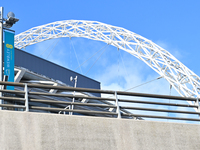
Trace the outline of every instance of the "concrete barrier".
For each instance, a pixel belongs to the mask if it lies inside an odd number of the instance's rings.
[[[187,150],[200,150],[200,125],[189,124],[169,123],[146,121],[140,121],[121,119],[99,118],[93,117],[47,114],[24,112],[0,111],[0,150],[52,150],[58,149],[63,150],[63,149],[76,150],[85,150],[83,149],[92,150],[142,150],[154,149],[163,150],[165,149],[170,150],[176,149]]]

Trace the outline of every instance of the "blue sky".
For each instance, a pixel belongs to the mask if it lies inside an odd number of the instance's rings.
[[[161,1],[157,0],[146,0],[142,1],[128,0],[103,0],[99,1],[89,0],[75,0],[71,1],[67,0],[49,1],[41,0],[29,1],[25,0],[11,1],[2,1],[0,5],[4,7],[4,18],[9,11],[13,11],[20,21],[12,27],[16,32],[18,34],[33,27],[57,21],[73,19],[78,20],[93,20],[125,28],[142,36],[151,40],[167,50],[198,75],[200,74],[200,70],[197,68],[200,61],[198,54],[200,49],[200,9],[199,11],[200,1],[196,0],[185,1],[181,0],[165,0]],[[116,48],[109,46],[106,51],[99,60],[89,72],[87,75],[101,81],[102,85],[109,88],[109,85],[118,86],[118,89],[122,88],[125,89],[138,84],[146,82],[159,76],[139,60],[123,52],[117,52]],[[73,38],[71,42],[67,37],[59,40],[57,45],[51,54],[50,53],[51,49],[47,50],[42,57],[46,59],[49,54],[48,59],[71,69],[75,69],[78,65],[72,46],[72,42],[76,52],[80,64],[89,57],[91,53],[94,53],[105,45],[104,43],[80,38]],[[40,56],[45,46],[53,43],[53,40],[30,46],[25,50]],[[83,68],[83,74],[87,72],[90,67],[100,55],[97,55],[94,59],[87,63]],[[126,73],[126,76],[136,76],[140,78],[135,81],[133,78],[129,81],[122,76]],[[110,66],[114,70],[118,69],[116,74],[112,76],[107,66]],[[101,67],[105,69],[104,73],[107,72],[103,80],[101,75],[102,70],[96,69]],[[132,81],[131,85],[125,85],[126,79],[128,83]],[[106,76],[111,76],[109,82]],[[121,58],[121,54],[124,61],[123,65]],[[76,71],[81,73],[80,69]],[[84,53],[84,57],[82,57],[83,51]]]

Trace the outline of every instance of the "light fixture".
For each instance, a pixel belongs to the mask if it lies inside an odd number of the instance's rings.
[[[11,28],[13,25],[14,24],[20,20],[16,18],[15,19],[15,14],[13,12],[9,12],[7,15],[8,19],[5,19],[5,22],[3,23],[3,27],[7,28]]]
[[[8,12],[7,17],[10,18],[10,17],[15,18],[15,14],[12,12]]]

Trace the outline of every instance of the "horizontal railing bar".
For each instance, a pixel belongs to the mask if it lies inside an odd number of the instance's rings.
[[[118,91],[117,93],[119,92],[118,96],[119,95],[123,95],[136,96],[143,97],[158,98],[168,99],[181,100],[192,101],[196,101],[196,99],[194,98],[189,98],[176,96],[162,95],[150,94],[140,93],[126,92]],[[112,91],[99,90],[95,89],[79,88],[76,88],[68,87],[66,88],[70,88],[72,92],[73,91],[89,92],[91,92],[95,93],[95,91],[99,91],[97,92],[99,93],[113,94],[114,91],[110,92]],[[30,92],[30,94],[33,93],[38,93],[36,92]],[[88,91],[88,90],[92,90],[93,91]],[[109,99],[108,97],[107,99]],[[113,100],[112,98],[111,100]],[[105,99],[106,101],[106,98]]]
[[[147,108],[136,107],[126,106],[120,106],[120,108],[125,109],[132,109],[136,110],[151,111],[155,111],[164,112],[179,113],[194,114],[200,114],[200,112],[196,112],[186,111],[172,110],[161,109]]]
[[[0,81],[0,85],[7,85],[18,86],[22,86],[23,88],[24,84],[25,83],[13,82],[8,82]]]
[[[114,91],[104,90],[97,89],[83,88],[78,88],[63,86],[57,86],[49,85],[33,84],[29,84],[28,82],[27,86],[29,87],[36,88],[52,89],[63,90],[72,91],[85,92],[96,93],[100,93],[113,94],[115,93]],[[8,82],[6,82],[0,81],[0,85],[5,85],[20,86],[24,86],[25,83]]]
[[[4,104],[0,104],[0,107],[6,107],[19,108],[24,108],[25,109],[27,107],[20,105],[16,105]]]
[[[124,102],[137,103],[148,104],[163,105],[173,106],[186,107],[193,107],[198,108],[198,106],[196,105],[183,104],[171,103],[156,102],[150,101],[146,101],[132,100],[119,99],[119,102]]]
[[[181,97],[179,96],[163,95],[153,94],[140,93],[130,92],[117,91],[118,96],[119,95],[123,95],[126,96],[124,95],[131,96],[145,97],[156,98],[170,99],[179,100],[194,101],[196,101],[196,98]]]
[[[114,94],[114,91],[104,90],[97,89],[83,88],[76,88],[72,87],[60,86],[44,85],[38,84],[27,84],[29,88],[30,87],[40,88],[51,89],[63,90],[72,91],[82,92],[97,93],[103,93],[110,94]]]
[[[61,97],[80,98],[91,99],[98,100],[102,100],[115,101],[115,99],[109,98],[93,97],[80,96],[80,95],[75,96],[66,94],[56,94],[50,93],[34,92],[29,92],[29,94],[36,95],[54,96]],[[193,107],[197,108],[199,106],[195,105],[181,104],[167,103],[157,102],[145,101],[131,100],[119,99],[120,102],[125,102],[140,103],[152,104],[163,105],[174,106],[189,107]]]
[[[200,121],[200,119],[190,118],[186,118],[174,117],[160,116],[149,115],[137,114],[122,114],[123,116],[136,117],[150,118],[165,119],[169,119],[180,120],[195,121]]]
[[[23,98],[9,97],[0,97],[0,99],[1,99],[9,101],[25,101],[25,99]]]
[[[22,94],[26,93],[23,91],[11,90],[4,90],[0,89],[0,92],[7,93],[11,93]]]
[[[104,100],[111,101],[115,101],[115,99],[111,98],[105,98],[97,97],[93,97],[87,96],[89,97],[86,96],[74,95],[75,96],[67,94],[62,94],[50,93],[36,92],[29,92],[30,95],[43,95],[48,96],[63,97],[78,98],[92,99],[97,100]]]
[[[189,98],[177,96],[163,95],[150,94],[140,93],[129,92],[117,91],[118,95],[122,95],[135,96],[144,97],[157,98],[170,99],[181,100],[192,101],[196,101],[196,99],[194,98]],[[65,90],[63,89],[73,91],[84,92],[101,93],[112,94],[116,92],[114,91],[109,91],[96,89],[80,88],[66,87],[60,86],[56,86],[57,87],[53,86],[48,87],[54,89],[60,89]],[[41,85],[40,84],[41,88],[45,86],[46,88],[49,86],[45,85]],[[32,83],[31,85],[27,85],[30,86],[34,86]]]
[[[56,94],[50,93],[34,92],[29,92],[29,94],[36,95],[54,96],[61,97],[80,98],[90,99],[99,100],[115,101],[115,99],[109,98],[93,97],[80,96],[80,95],[75,96],[66,94]],[[180,104],[166,103],[159,102],[143,101],[131,100],[119,99],[120,102],[125,102],[140,103],[154,104],[161,105],[177,106],[188,107],[193,107],[197,108],[199,106],[195,105]]]
[[[42,88],[49,89],[66,90],[70,91],[85,92],[95,93],[99,93],[114,94],[115,92],[116,91],[95,89],[85,88],[78,88],[62,86],[45,85],[37,84],[27,84],[28,87]],[[170,99],[181,100],[192,101],[196,101],[196,98],[192,98],[176,96],[164,95],[148,94],[143,93],[127,92],[121,91],[117,91],[118,95],[120,95],[134,96],[143,97],[157,98]],[[8,82],[2,82],[1,80],[0,84],[5,85],[11,85],[24,86],[24,83]]]
[[[75,96],[67,94],[61,94],[51,93],[35,92],[30,92],[28,93],[34,95],[38,95],[53,96],[61,97],[80,98],[90,99],[99,100],[104,100],[111,101],[115,101],[115,99],[111,98],[94,97],[89,97],[77,95],[77,97],[75,94]],[[141,103],[149,103],[156,104],[156,103],[159,104],[159,102],[153,102],[155,103],[151,102],[145,101],[129,100],[123,99],[119,99],[120,102],[126,102]],[[176,106],[180,105],[178,106],[189,107],[197,107],[196,105],[176,104],[174,105]],[[165,103],[161,103],[160,101],[160,105],[166,105],[168,104],[166,102],[166,104]],[[183,99],[179,99],[177,100],[181,100]],[[170,104],[168,103],[169,105],[172,105]]]
[[[63,109],[57,108],[43,107],[31,106],[28,108],[33,109],[41,110],[54,111],[59,111],[57,112],[61,111],[70,112],[82,113],[86,114],[84,113],[89,114],[97,114],[112,115],[117,115],[117,113],[111,112],[97,111],[90,111],[82,110],[72,109],[74,110],[68,109]]]
[[[72,102],[58,101],[49,100],[35,99],[30,99],[30,102],[35,102],[46,103],[57,104],[61,104],[74,105],[89,106],[103,107],[116,108],[116,106],[112,105],[100,104],[96,104],[84,103]]]

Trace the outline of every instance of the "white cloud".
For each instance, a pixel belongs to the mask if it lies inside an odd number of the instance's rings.
[[[118,64],[114,63],[108,66],[101,71],[101,74],[97,74],[94,78],[102,82],[102,89],[125,90],[139,85],[159,77],[160,76],[156,73],[145,64],[141,61],[130,55],[124,58],[123,58],[125,66],[125,69],[122,63]],[[133,89],[132,91],[151,93],[169,94],[169,83],[164,80],[165,79],[160,79],[160,80],[152,82],[137,88]]]
[[[156,44],[168,51],[175,57],[179,60],[184,58],[184,57],[180,51],[179,49],[173,47],[173,46],[166,42],[159,40],[155,42]]]

